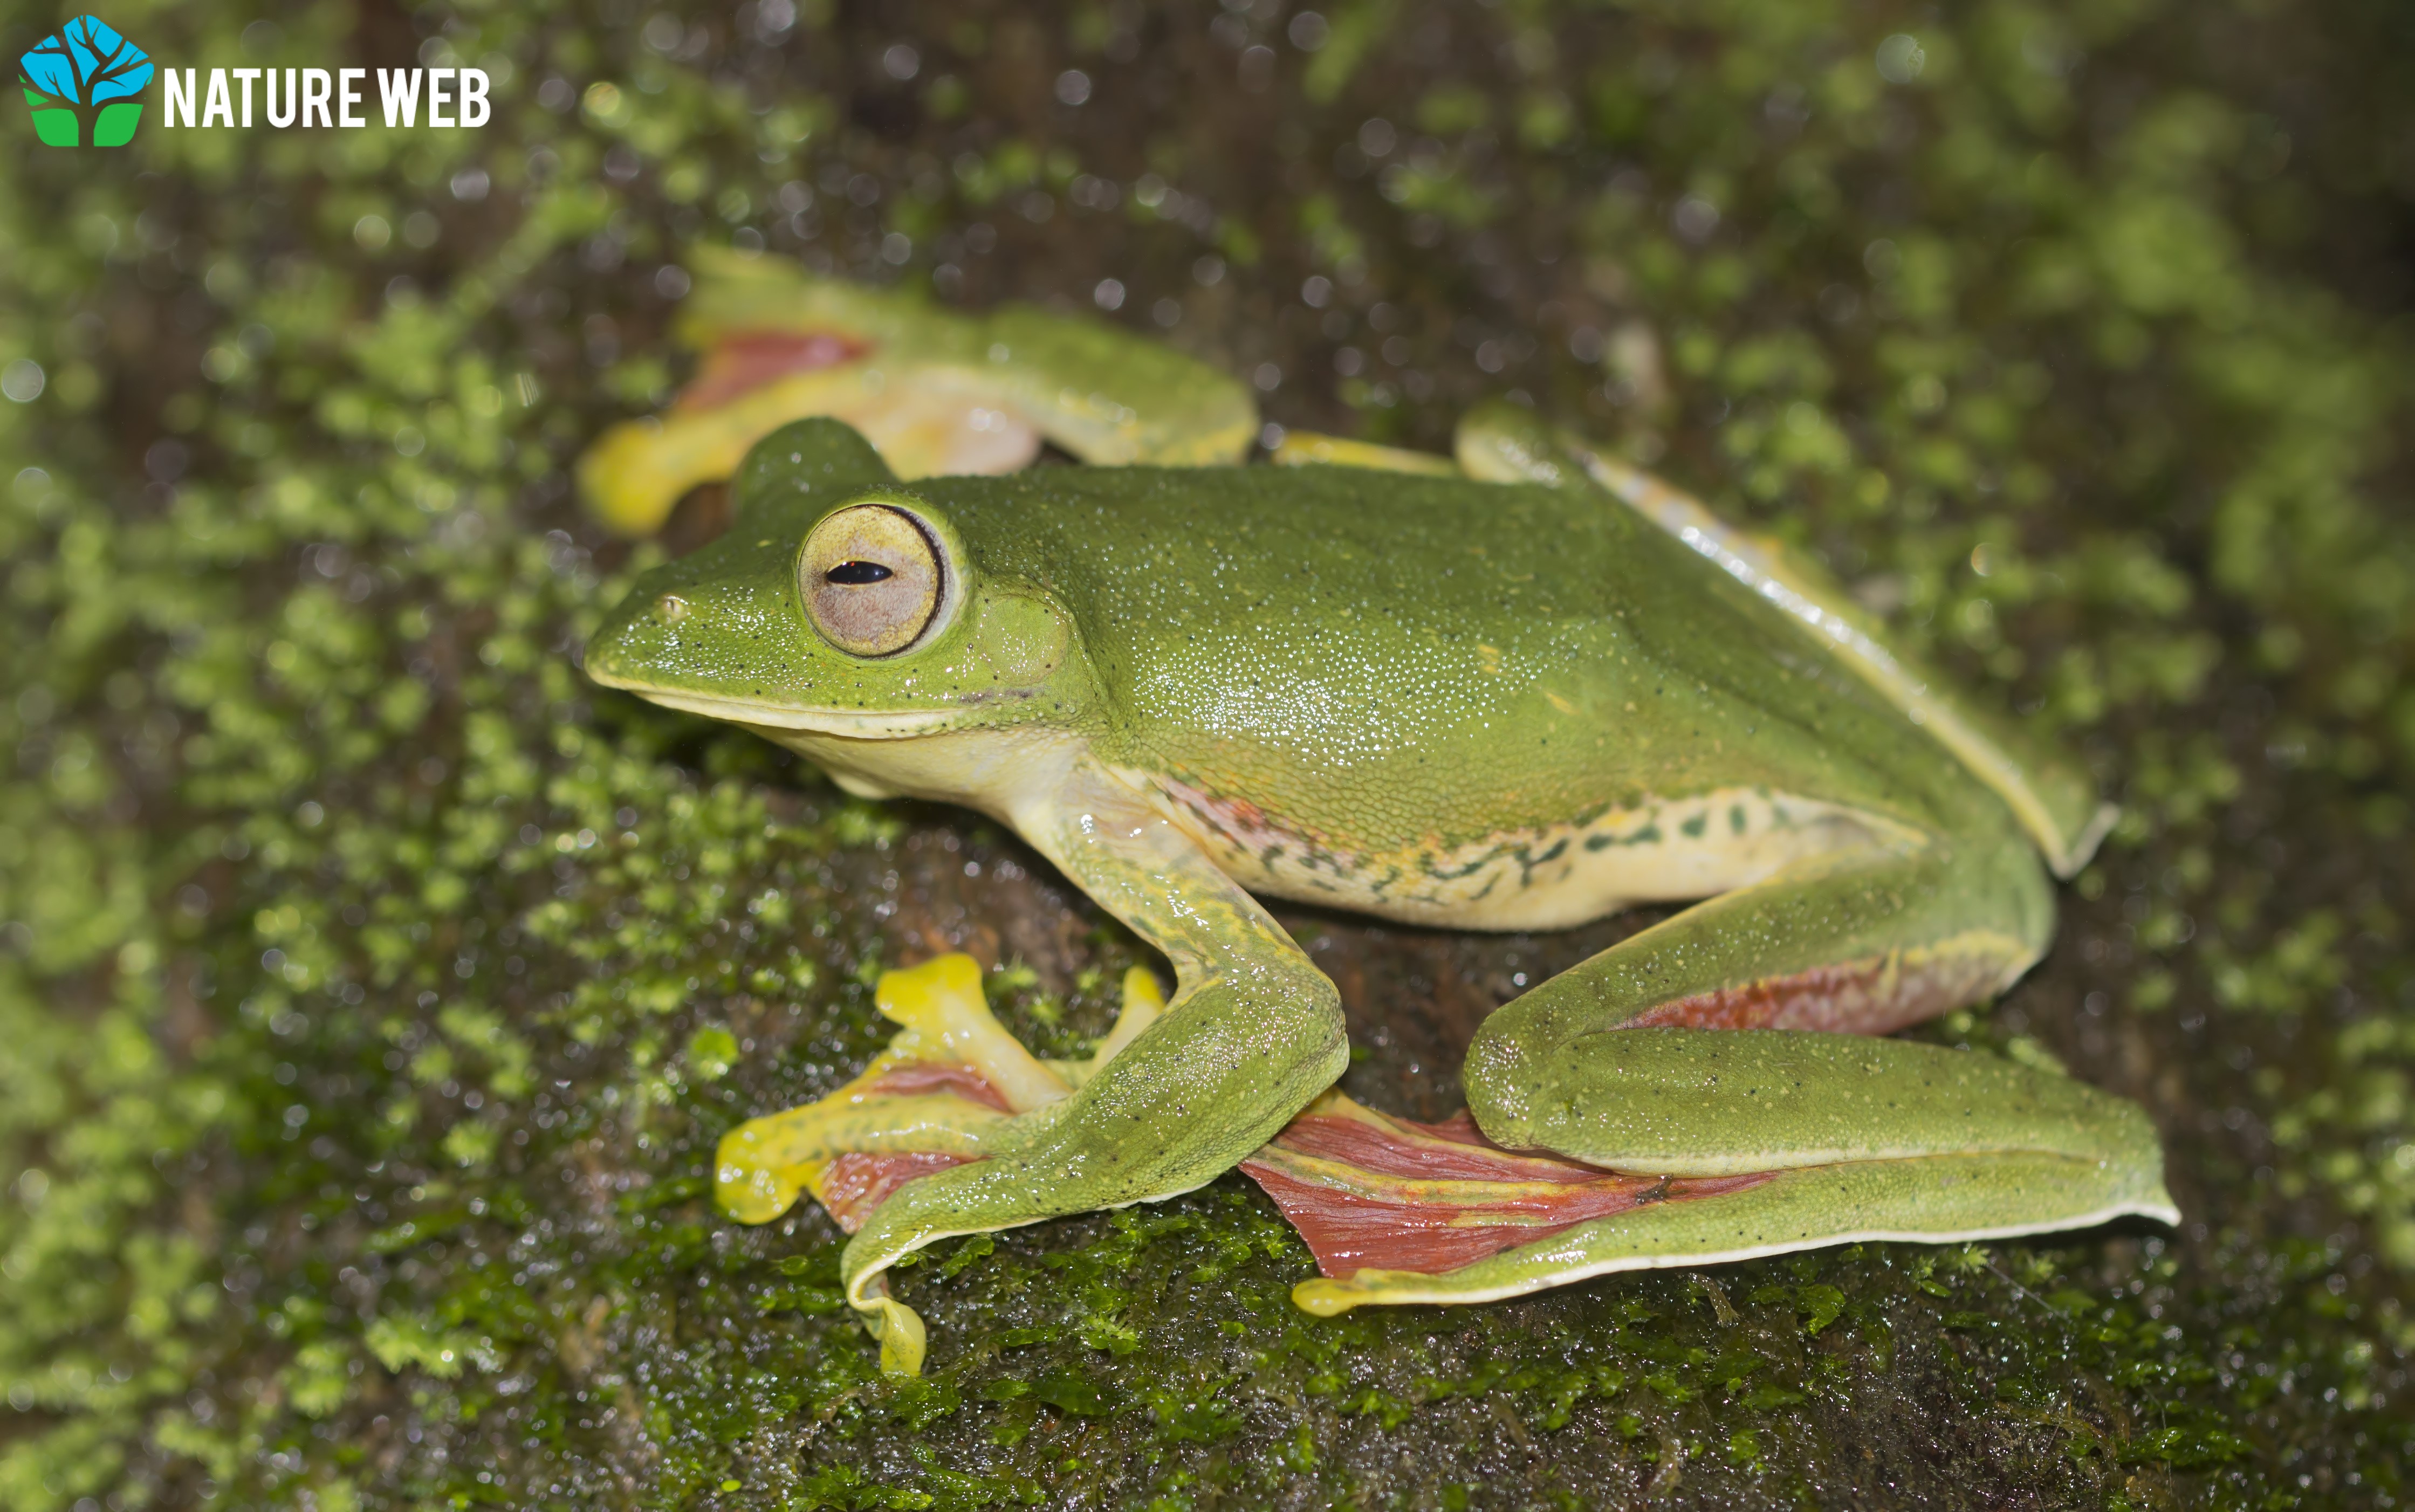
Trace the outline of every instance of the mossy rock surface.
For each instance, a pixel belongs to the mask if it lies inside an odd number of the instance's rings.
[[[271,20],[140,2],[109,16],[167,67],[485,67],[496,115],[475,131],[144,130],[119,153],[20,149],[0,165],[0,1505],[12,1508],[1316,1506],[2389,1507],[2407,1497],[2415,1258],[2415,528],[2408,505],[2410,43],[2401,7],[2377,4],[1801,4],[1169,6],[455,4],[283,7]],[[665,336],[695,244],[725,243],[973,306],[1015,296],[1107,314],[1254,379],[1272,422],[1438,450],[1462,407],[1509,392],[1812,550],[1954,672],[2084,752],[2126,818],[2064,898],[2054,955],[2001,1002],[1922,1032],[2075,1072],[2146,1103],[2166,1131],[2183,1223],[1971,1249],[1870,1246],[1704,1271],[1611,1278],[1506,1306],[1310,1319],[1285,1298],[1310,1261],[1268,1202],[1237,1176],[1173,1203],[944,1246],[898,1278],[935,1340],[925,1378],[891,1384],[833,1290],[839,1236],[816,1210],[747,1230],[711,1207],[704,1160],[723,1130],[843,1082],[885,1038],[868,987],[881,967],[968,949],[1014,1031],[1058,1054],[1102,1031],[1136,945],[1011,839],[958,812],[851,801],[754,739],[597,692],[574,665],[583,629],[664,546],[609,543],[577,514],[566,468],[606,424],[661,406],[683,372]],[[1459,1048],[1492,1007],[1644,921],[1536,938],[1435,936],[1285,913],[1350,1003],[1360,1097],[1426,1117],[1448,1111]]]

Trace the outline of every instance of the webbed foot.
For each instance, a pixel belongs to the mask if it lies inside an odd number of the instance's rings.
[[[1126,974],[1123,1008],[1111,1033],[1084,1060],[1048,1061],[1032,1056],[991,1014],[982,989],[981,968],[968,955],[950,954],[879,978],[875,1005],[902,1029],[860,1076],[814,1103],[750,1120],[722,1137],[715,1157],[716,1201],[732,1217],[748,1223],[769,1222],[808,1190],[852,1235],[902,1186],[923,1175],[1016,1148],[1049,1107],[1065,1100],[1163,1011],[1164,1002],[1153,976],[1138,967]],[[922,1355],[922,1326],[908,1309],[887,1297],[885,1283],[876,1277],[866,1286],[867,1320],[882,1341],[884,1368],[894,1373],[914,1374]]]
[[[1488,1140],[1465,1113],[1440,1124],[1418,1123],[1376,1112],[1334,1090],[1320,1098],[1240,1167],[1273,1199],[1313,1252],[1323,1277],[1294,1288],[1294,1300],[1306,1310],[1328,1316],[1363,1303],[1487,1299],[1482,1295],[1455,1295],[1469,1272],[1489,1272],[1500,1257],[1547,1245],[1573,1229],[1653,1205],[1696,1200],[1743,1190],[1768,1178],[1761,1174],[1683,1179],[1620,1173],[1541,1153],[1510,1151]]]

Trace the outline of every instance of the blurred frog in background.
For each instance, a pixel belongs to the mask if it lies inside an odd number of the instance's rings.
[[[894,1373],[920,1370],[926,1333],[885,1280],[898,1259],[938,1239],[1177,1196],[1239,1166],[1269,1191],[1320,1262],[1295,1299],[1323,1315],[1367,1304],[1484,1302],[1633,1267],[1704,1265],[1864,1239],[1968,1241],[2091,1225],[2127,1214],[2173,1222],[2155,1131],[2140,1108],[2048,1070],[1878,1036],[2003,991],[2042,955],[2054,927],[2052,881],[2083,866],[2112,818],[2082,771],[1908,661],[1812,566],[1520,407],[1490,405],[1463,420],[1450,458],[1294,432],[1264,465],[1240,465],[1259,432],[1248,389],[1206,366],[1104,323],[1012,307],[978,317],[809,277],[765,258],[709,264],[685,331],[704,352],[696,381],[668,415],[608,433],[581,467],[589,502],[615,529],[651,531],[694,485],[730,479],[734,522],[715,542],[648,573],[589,643],[588,675],[663,705],[739,724],[808,757],[851,793],[957,802],[1004,823],[1168,961],[1175,990],[1135,970],[1115,1028],[1082,1060],[1039,1060],[989,1015],[974,962],[951,954],[883,977],[875,996],[902,1032],[856,1081],[806,1108],[766,1112],[722,1141],[715,1185],[726,1211],[761,1223],[810,1190],[850,1233],[842,1279]],[[1432,928],[1549,931],[1650,902],[1691,905],[1500,1008],[1467,1050],[1461,1117],[1418,1125],[1333,1091],[1349,1055],[1337,992],[1257,899],[1300,900]],[[1043,440],[1088,465],[1030,467]]]

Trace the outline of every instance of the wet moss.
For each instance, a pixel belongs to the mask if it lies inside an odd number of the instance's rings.
[[[454,135],[148,132],[123,155],[20,153],[0,171],[0,554],[8,561],[0,797],[0,1503],[12,1507],[1305,1505],[1892,1505],[2388,1506],[2404,1499],[2415,1221],[2415,952],[2407,936],[2415,544],[2405,520],[2404,22],[2387,6],[1987,5],[1954,13],[1809,5],[1173,7],[640,9],[597,5],[295,7],[246,29],[188,6],[112,13],[160,58],[234,66],[477,62],[497,78],[495,124]],[[586,626],[655,551],[606,543],[571,508],[564,465],[607,421],[662,403],[680,368],[662,337],[695,242],[729,242],[974,304],[1013,295],[1106,311],[1255,378],[1273,422],[1433,448],[1479,396],[1520,394],[1820,554],[1910,637],[2088,753],[2126,819],[2067,894],[2056,954],[2001,1003],[1923,1032],[2076,1071],[2146,1102],[2166,1130],[2186,1224],[1982,1250],[1868,1247],[1702,1272],[1612,1279],[1502,1307],[1310,1319],[1285,1299],[1310,1262],[1268,1205],[1236,1177],[1171,1204],[962,1242],[899,1274],[936,1343],[924,1380],[890,1384],[835,1293],[838,1235],[813,1210],[750,1231],[714,1214],[703,1161],[723,1129],[836,1086],[885,1039],[868,988],[880,968],[955,947],[982,958],[1008,1026],[1048,1053],[1102,1032],[1136,945],[1013,844],[961,814],[849,801],[757,741],[592,690],[570,660]],[[1284,919],[1344,988],[1363,1098],[1429,1117],[1449,1111],[1457,1053],[1484,1011],[1641,922],[1528,938],[1437,936],[1298,911]]]

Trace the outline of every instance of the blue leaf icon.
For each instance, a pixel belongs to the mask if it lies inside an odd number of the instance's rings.
[[[148,55],[98,18],[88,15],[72,21],[20,57],[20,82],[34,112],[38,133],[44,142],[71,146],[82,140],[82,117],[94,114],[93,145],[118,145],[129,138],[142,110],[138,98],[156,72]]]
[[[20,60],[25,82],[45,93],[64,100],[74,100],[77,95],[64,36],[54,36],[22,56]]]

